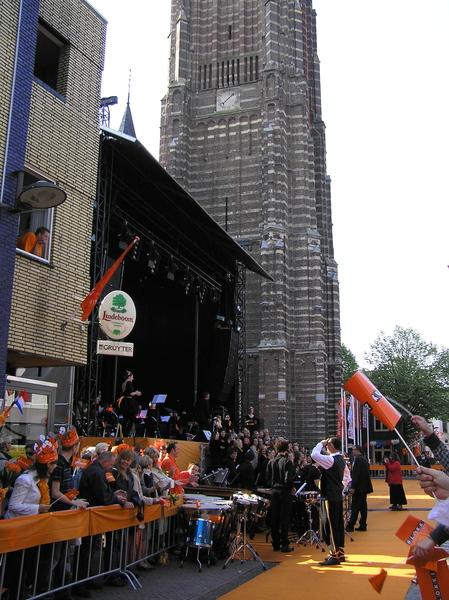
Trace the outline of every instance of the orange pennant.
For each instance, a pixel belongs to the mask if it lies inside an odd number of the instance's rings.
[[[380,572],[376,575],[373,576],[369,578],[368,579],[373,588],[376,592],[381,593],[381,591],[387,575],[387,571],[386,570],[382,568]]]
[[[115,479],[112,473],[108,472],[106,473],[105,474],[106,478],[108,482],[114,482],[115,480]]]

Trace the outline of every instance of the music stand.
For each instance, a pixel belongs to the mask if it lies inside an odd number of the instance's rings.
[[[155,433],[157,438],[161,438],[161,434],[159,428],[159,405],[164,403],[167,397],[167,395],[161,394],[154,396],[151,402],[151,404],[155,404],[156,406],[156,423],[157,421],[156,427],[156,431]]]

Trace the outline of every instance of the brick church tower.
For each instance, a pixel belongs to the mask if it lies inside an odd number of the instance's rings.
[[[206,2],[199,0],[172,0],[168,91],[162,105],[161,164],[216,220],[236,241],[246,248],[273,278],[270,282],[248,272],[246,277],[245,392],[241,407],[243,415],[251,404],[272,435],[282,435],[310,446],[324,437],[336,433],[336,405],[340,396],[341,366],[338,274],[333,249],[330,190],[330,179],[326,174],[325,127],[321,117],[320,83],[316,39],[316,17],[311,0],[217,0]]]

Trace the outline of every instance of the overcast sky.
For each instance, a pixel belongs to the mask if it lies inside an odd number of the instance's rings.
[[[335,257],[339,264],[342,340],[354,353],[362,367],[364,354],[382,329],[390,335],[396,325],[415,328],[425,340],[449,348],[449,328],[447,314],[449,295],[449,256],[448,247],[449,207],[447,185],[449,124],[448,114],[449,0],[391,0],[377,4],[366,0],[313,0],[317,16],[318,52],[321,66],[322,112],[327,137],[327,170],[332,180],[332,199]],[[137,137],[157,159],[159,152],[160,102],[166,90],[167,78],[170,0],[127,0],[91,0],[91,4],[109,21],[102,96],[117,95],[120,103],[111,109],[111,127],[118,129],[126,106],[129,72],[131,68],[131,106]]]

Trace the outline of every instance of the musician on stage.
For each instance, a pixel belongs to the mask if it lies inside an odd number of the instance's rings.
[[[277,453],[276,457],[270,460],[267,467],[266,478],[268,485],[272,490],[271,497],[271,530],[273,551],[292,552],[294,548],[289,546],[289,530],[292,508],[292,492],[294,477],[294,467],[292,463],[288,458],[288,442],[280,438],[275,445],[275,449]]]
[[[334,566],[346,561],[344,548],[345,542],[345,537],[343,511],[343,490],[351,480],[349,471],[341,452],[341,438],[333,437],[327,440],[323,440],[316,445],[311,453],[312,460],[316,462],[322,469],[321,488],[322,498],[325,503],[329,529],[329,534],[326,542],[330,546],[331,552],[330,556],[319,564],[323,566]]]

